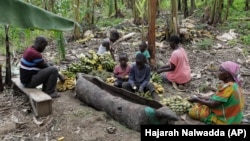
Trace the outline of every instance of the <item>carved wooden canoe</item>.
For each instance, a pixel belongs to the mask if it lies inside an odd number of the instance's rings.
[[[112,86],[106,83],[97,77],[81,73],[77,73],[77,78],[75,92],[76,90],[76,97],[80,99],[83,102],[97,110],[104,111],[110,115],[113,119],[119,122],[129,128],[133,130],[140,131],[140,125],[156,124],[160,125],[161,124],[174,124],[174,121],[178,121],[178,116],[166,106],[165,106],[154,100],[150,100],[139,96],[126,90]]]

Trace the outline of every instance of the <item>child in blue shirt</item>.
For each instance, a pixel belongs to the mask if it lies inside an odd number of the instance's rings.
[[[134,64],[132,64],[131,70],[129,74],[129,78],[128,82],[124,82],[121,87],[131,92],[136,92],[143,93],[149,90],[153,98],[153,99],[157,100],[161,100],[160,99],[154,88],[154,84],[150,83],[151,74],[151,70],[148,64],[146,64],[146,58],[144,54],[140,53],[139,52],[136,56],[136,63]]]

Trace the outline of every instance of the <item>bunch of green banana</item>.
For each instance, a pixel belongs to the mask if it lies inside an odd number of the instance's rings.
[[[68,66],[67,70],[70,72],[76,73],[75,74],[83,71],[82,64],[81,63],[73,62],[75,63],[72,63]]]
[[[105,70],[109,71],[113,71],[114,66],[115,68],[116,63],[112,58],[111,54],[108,52],[102,55],[98,55],[94,50],[90,50],[85,54],[81,55],[79,62],[71,63],[73,64],[69,65],[68,70],[75,73],[83,73],[81,72],[88,74],[94,70],[97,70],[101,72],[101,71]]]
[[[99,57],[99,60],[101,64],[103,66],[103,70],[104,69],[108,71],[111,71],[112,72],[114,68],[117,63],[113,60],[112,55],[111,56],[110,52],[107,52],[105,53]]]
[[[102,68],[108,71],[113,71],[114,68],[116,64],[115,62],[109,60],[105,60],[101,62],[101,65],[104,67]]]
[[[150,91],[148,91],[144,93],[142,92],[143,93],[138,92],[134,93],[144,98],[152,100],[152,95],[151,97]]]
[[[168,106],[172,111],[176,112],[177,115],[182,115],[188,112],[188,111],[193,105],[185,99],[184,99],[180,96],[172,96],[174,97],[164,98],[160,101],[163,105],[164,105]]]
[[[157,83],[161,84],[162,82],[162,78],[160,74],[153,72],[151,72],[151,81]]]
[[[72,71],[63,70],[58,73],[60,73],[64,76],[68,78],[72,78],[71,77],[75,78],[76,77],[75,73],[71,72]]]

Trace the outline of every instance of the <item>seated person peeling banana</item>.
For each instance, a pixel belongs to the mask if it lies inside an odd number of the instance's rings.
[[[122,83],[128,81],[129,76],[128,78],[128,76],[131,70],[131,69],[130,65],[127,64],[128,60],[128,55],[126,53],[122,53],[120,54],[119,55],[119,64],[116,65],[114,69],[114,78],[116,78],[115,83],[114,81],[114,86],[122,88],[120,87],[122,87]]]
[[[129,78],[128,82],[124,82],[121,87],[127,90],[132,92],[136,92],[143,93],[147,91],[150,91],[151,96],[156,100],[160,100],[160,98],[156,92],[154,86],[150,81],[151,71],[149,65],[146,64],[146,57],[141,53],[140,53],[136,55],[136,63],[132,65],[130,75],[129,73]]]

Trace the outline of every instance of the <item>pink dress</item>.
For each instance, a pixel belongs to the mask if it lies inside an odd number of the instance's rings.
[[[121,64],[117,64],[114,69],[114,74],[118,75],[119,76],[123,76],[123,77],[127,75],[129,75],[131,69],[130,65],[127,65],[126,69],[124,70],[123,71],[120,65]]]
[[[188,58],[185,51],[181,46],[179,49],[173,51],[170,58],[170,62],[176,66],[174,71],[167,72],[166,75],[167,79],[172,82],[178,83],[179,84],[183,84],[189,82],[191,79],[191,70],[189,64]]]

